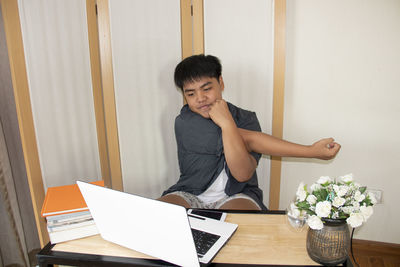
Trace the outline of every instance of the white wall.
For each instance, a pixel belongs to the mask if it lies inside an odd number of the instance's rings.
[[[338,176],[352,172],[356,181],[371,188],[383,190],[383,204],[375,206],[373,215],[368,222],[355,232],[355,238],[396,243],[400,243],[398,196],[400,173],[400,125],[399,121],[400,115],[400,1],[394,0],[377,1],[371,0],[334,1],[302,0],[289,0],[287,8],[287,53],[284,130],[284,139],[310,144],[316,139],[333,136],[342,145],[342,149],[335,159],[331,161],[283,159],[280,208],[284,210],[294,195],[301,180],[310,185],[321,175]]]
[[[135,0],[109,0],[114,79],[120,152],[124,191],[152,198],[159,198],[162,192],[175,183],[179,177],[177,153],[174,131],[174,121],[182,106],[182,96],[175,87],[173,77],[175,66],[181,59],[180,4],[179,0]]]
[[[256,112],[261,128],[265,132],[271,132],[272,117],[273,75],[273,1],[259,0],[252,0],[250,5],[248,0],[206,0],[204,4],[204,32],[205,54],[211,54],[216,56],[221,60],[225,87],[223,96],[225,100],[242,108]],[[257,169],[259,186],[264,192],[264,203],[268,205],[270,163],[269,157],[265,156],[260,159]]]

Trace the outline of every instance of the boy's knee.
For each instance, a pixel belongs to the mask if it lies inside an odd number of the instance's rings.
[[[185,199],[181,197],[176,195],[170,194],[171,195],[166,195],[159,198],[157,199],[164,202],[165,202],[182,206],[186,208],[190,208],[190,207],[189,203],[185,201]]]
[[[248,199],[240,198],[236,198],[238,199],[233,199],[228,201],[222,205],[219,209],[236,210],[261,210],[259,206],[252,201]]]

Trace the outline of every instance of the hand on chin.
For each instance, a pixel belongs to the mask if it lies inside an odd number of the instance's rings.
[[[209,119],[211,119],[208,111],[203,111],[198,114],[200,115],[204,118]]]

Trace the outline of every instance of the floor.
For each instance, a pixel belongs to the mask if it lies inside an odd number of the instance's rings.
[[[382,266],[389,267],[400,267],[400,245],[396,244],[390,244],[384,243],[359,240],[354,240],[353,246],[353,250],[355,258],[356,263],[352,263],[354,267],[358,266],[363,267],[378,267]]]

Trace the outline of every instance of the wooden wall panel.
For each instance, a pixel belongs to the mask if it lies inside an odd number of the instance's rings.
[[[34,124],[33,119],[27,75],[24,50],[22,36],[20,19],[17,0],[2,0],[1,3],[7,42],[14,93],[19,126],[28,180],[33,206],[36,224],[38,229],[39,239],[42,247],[49,241],[45,219],[41,217],[40,213],[42,204],[44,200],[45,194],[42,178],[42,174],[40,164]]]
[[[286,18],[286,0],[275,0],[274,21],[274,75],[273,79],[274,83],[273,110],[272,135],[279,138],[283,138],[283,123],[284,101],[285,73],[285,52]],[[270,209],[274,210],[279,208],[281,172],[281,157],[271,157],[270,182],[269,205]]]
[[[203,0],[193,0],[193,21],[192,19],[193,27],[193,53],[194,55],[198,54],[202,54],[205,52],[204,49],[204,4]]]
[[[106,186],[110,186],[114,189],[119,190],[123,190],[122,174],[118,133],[115,98],[114,83],[114,78],[112,60],[111,38],[110,29],[109,4],[108,0],[97,0],[98,20],[99,41],[100,47],[100,59],[103,94],[104,107],[107,136],[108,155],[110,164],[111,183]]]
[[[97,13],[96,0],[86,0],[86,5],[88,28],[91,68],[93,92],[93,96],[95,112],[98,144],[100,162],[102,177],[106,185],[111,185],[110,166],[107,149],[107,141],[103,100],[102,84],[101,77],[99,41],[99,35],[97,21]]]
[[[180,0],[181,22],[181,33],[182,59],[183,59],[193,54],[193,49],[192,28],[192,16],[191,14],[192,10],[191,1],[189,0]]]

